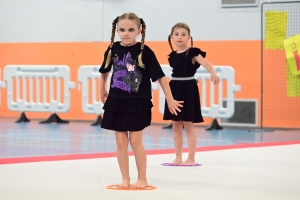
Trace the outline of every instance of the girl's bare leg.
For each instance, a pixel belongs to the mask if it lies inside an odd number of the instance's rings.
[[[184,126],[184,127],[186,131],[188,142],[188,148],[189,152],[187,160],[182,164],[196,164],[195,160],[195,156],[197,144],[197,139],[195,131],[193,122],[183,122]]]
[[[176,156],[174,162],[173,160],[172,164],[178,164],[182,163],[182,157],[183,139],[182,131],[183,127],[183,122],[181,121],[172,121],[173,134],[173,138],[175,151]]]
[[[115,131],[116,140],[117,146],[117,158],[119,166],[122,176],[123,180],[121,184],[117,187],[121,188],[125,188],[123,189],[129,188],[130,184],[129,166],[128,147],[128,133],[126,132],[119,132]]]
[[[142,141],[142,131],[138,131],[134,132],[130,132],[130,136],[129,140],[135,156],[136,164],[138,172],[138,179],[136,183],[131,186],[132,189],[138,189],[145,188],[150,185],[148,185],[146,174],[146,167],[147,161],[146,154]]]

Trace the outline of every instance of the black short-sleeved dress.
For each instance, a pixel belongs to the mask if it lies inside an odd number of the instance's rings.
[[[165,76],[159,64],[153,51],[145,44],[142,58],[145,68],[142,68],[138,66],[137,58],[141,51],[141,42],[131,46],[121,46],[119,42],[115,42],[112,48],[112,61],[106,69],[105,65],[109,49],[107,49],[104,55],[104,60],[99,70],[100,73],[105,73],[110,72],[113,68],[108,97],[104,105],[104,114],[101,127],[105,129],[124,132],[129,131],[139,131],[150,125],[151,121],[151,109],[153,106],[151,99],[152,99],[152,92],[150,79],[154,82],[158,79]]]
[[[169,110],[165,102],[165,107],[163,119],[165,120],[180,121],[187,121],[195,123],[203,122],[203,118],[201,112],[200,97],[197,82],[194,78],[191,80],[171,80],[169,84],[172,92],[173,98],[178,101],[184,101],[183,107],[181,108],[181,112],[176,113],[179,115],[172,115]],[[201,51],[199,48],[189,48],[187,51],[180,53],[174,51],[169,54],[169,65],[173,68],[172,77],[180,77],[178,78],[187,77],[191,77],[195,75],[196,71],[200,66],[196,61],[194,65],[192,62],[192,59],[200,54],[202,57],[206,57],[206,52]]]

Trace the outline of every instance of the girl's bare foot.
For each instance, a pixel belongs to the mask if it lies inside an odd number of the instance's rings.
[[[147,180],[141,180],[139,179],[134,185],[130,186],[130,189],[143,189],[149,186],[149,183],[148,185]]]
[[[196,164],[195,160],[187,159],[187,160],[181,163],[181,165],[195,165]]]
[[[181,164],[183,162],[182,159],[183,158],[178,158],[176,157],[174,161],[173,160],[172,164]]]
[[[130,181],[128,180],[123,180],[123,182],[119,185],[116,187],[119,189],[128,189],[130,186]]]

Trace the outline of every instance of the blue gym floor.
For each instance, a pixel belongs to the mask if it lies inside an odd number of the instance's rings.
[[[28,123],[14,123],[15,119],[7,118],[0,118],[0,158],[17,158],[22,157],[45,156],[67,155],[74,154],[89,154],[115,152],[115,140],[114,133],[108,130],[102,129],[98,126],[90,126],[90,122],[71,122],[68,124],[40,124],[35,119]],[[274,142],[285,142],[300,141],[300,130],[264,130],[262,131],[258,129],[254,130],[249,128],[225,128],[221,130],[206,131],[204,126],[195,126],[198,139],[198,147],[215,146],[221,146],[241,144],[250,144]],[[144,145],[146,150],[160,150],[173,148],[172,129],[162,129],[163,125],[152,125],[144,130],[143,135]],[[187,147],[187,142],[185,139],[184,147]]]

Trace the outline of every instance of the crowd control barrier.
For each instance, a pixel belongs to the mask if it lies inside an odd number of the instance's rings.
[[[234,93],[242,88],[239,86],[234,84],[235,76],[233,68],[229,66],[215,66],[214,68],[216,72],[220,78],[220,83],[216,86],[214,86],[210,81],[209,86],[210,90],[208,91],[207,80],[210,80],[210,74],[207,70],[202,67],[198,69],[195,75],[195,78],[198,79],[202,86],[201,101],[201,109],[203,117],[209,117],[213,118],[213,122],[206,130],[219,129],[223,128],[217,123],[217,118],[229,118],[233,116],[234,112]],[[103,103],[96,100],[96,85],[97,81],[100,77],[99,69],[100,65],[84,65],[79,68],[78,73],[78,82],[81,82],[82,98],[82,108],[85,113],[90,114],[98,114],[96,121],[91,125],[97,125],[101,124],[102,120],[101,116],[104,112],[103,108]],[[160,87],[157,82],[152,83],[152,90],[159,90],[159,110],[162,115],[164,111],[165,101],[165,96],[161,87]],[[172,69],[167,65],[162,65],[162,68],[167,78],[171,78]],[[210,106],[206,106],[206,100],[209,93],[210,97]],[[219,96],[215,97],[215,88],[218,87],[218,95]],[[92,81],[92,87],[89,87],[88,81],[90,78]],[[88,98],[91,91],[92,99],[89,104]],[[223,98],[223,92],[227,90],[226,97],[227,98]],[[110,84],[111,74],[108,78],[108,85]],[[215,98],[218,98],[218,104],[215,104]],[[169,128],[172,126],[170,125],[163,128]],[[226,107],[222,105],[225,103]]]
[[[61,112],[67,112],[70,107],[70,89],[75,87],[75,83],[70,82],[70,71],[68,66],[62,65],[7,65],[4,69],[4,80],[6,81],[7,89],[7,102],[9,110],[14,111],[21,111],[21,116],[15,123],[24,122],[29,122],[30,120],[26,117],[25,112],[52,112],[51,116],[46,120],[38,123],[67,123],[69,122],[61,119],[56,113]]]
[[[85,113],[90,114],[97,114],[97,117],[95,121],[91,124],[92,126],[101,125],[102,121],[102,117],[101,116],[104,112],[105,111],[102,109],[103,105],[99,97],[97,102],[96,94],[98,94],[96,90],[97,79],[100,79],[101,74],[99,72],[100,65],[82,65],[78,70],[78,82],[82,84],[78,84],[78,89],[82,91],[82,109]],[[93,94],[92,95],[90,103],[89,102],[89,93]],[[91,79],[91,87],[89,87],[89,79]],[[109,83],[110,81],[111,73],[108,78]]]
[[[5,88],[6,86],[5,81],[2,81],[2,77],[1,70],[0,68],[0,107],[2,103],[2,101],[1,103],[2,97],[1,88]]]
[[[234,93],[241,90],[240,86],[234,84],[235,77],[234,70],[231,66],[213,66],[216,72],[220,79],[220,83],[216,86],[211,82],[206,80],[210,80],[211,75],[206,69],[202,67],[198,68],[195,75],[195,79],[201,82],[202,88],[202,92],[200,95],[202,117],[210,117],[214,120],[212,122],[206,130],[217,130],[222,128],[218,123],[217,118],[229,118],[233,116],[234,112]],[[159,110],[163,115],[165,103],[165,96],[163,92],[161,87],[159,87]],[[172,68],[167,65],[162,65],[162,68],[167,77],[171,77],[171,72]],[[210,99],[209,106],[205,106],[208,104],[206,102],[208,93],[210,95]],[[217,97],[215,95],[215,87],[218,87],[218,93]],[[223,92],[227,90],[226,98],[223,98]],[[173,126],[170,124],[162,128],[170,128]],[[208,87],[207,82],[209,82],[210,91],[208,91]],[[218,104],[215,104],[217,98],[218,98]],[[225,103],[226,107],[222,105]]]

